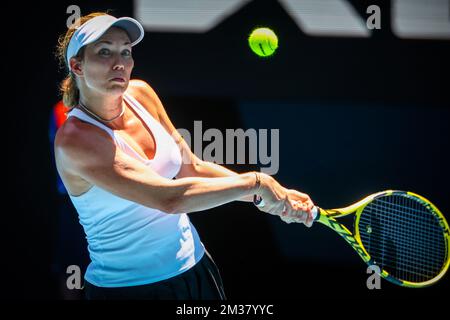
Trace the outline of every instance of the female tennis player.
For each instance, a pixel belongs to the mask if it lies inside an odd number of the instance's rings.
[[[203,161],[193,154],[173,125],[155,91],[144,81],[129,79],[134,65],[131,48],[143,39],[144,31],[139,22],[129,17],[118,18],[102,13],[94,13],[80,18],[78,28],[71,27],[59,40],[58,56],[68,68],[68,75],[61,85],[64,104],[70,108],[67,120],[57,133],[55,140],[55,156],[58,171],[76,209],[87,238],[91,261],[85,274],[85,294],[87,299],[225,299],[222,282],[217,268],[188,217],[187,213],[209,209],[235,200],[252,202],[254,197],[263,198],[266,204],[261,210],[279,216],[286,222],[302,222],[309,226],[312,222],[311,211],[313,204],[308,195],[282,187],[274,178],[259,172],[236,173],[216,164]]]

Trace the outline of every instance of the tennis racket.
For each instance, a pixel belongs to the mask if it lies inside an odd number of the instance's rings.
[[[400,286],[417,288],[432,285],[443,277],[449,266],[449,226],[443,215],[436,206],[423,197],[411,192],[392,190],[388,190],[373,194],[347,207],[338,209],[323,209],[316,206],[313,210],[313,215],[316,221],[327,226],[343,237],[369,266],[378,266],[380,276],[395,284]],[[354,215],[352,231],[336,220],[347,215]]]

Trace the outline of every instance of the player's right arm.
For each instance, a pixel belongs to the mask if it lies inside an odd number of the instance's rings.
[[[169,213],[191,212],[209,209],[255,193],[255,173],[246,173],[230,177],[212,178],[191,177],[174,180],[162,177],[139,161],[125,153],[115,145],[111,137],[102,129],[81,122],[71,121],[66,123],[58,132],[55,141],[55,155],[58,167],[62,167],[72,175],[78,176],[91,184],[104,189],[118,196],[137,203]],[[268,204],[279,211],[285,200],[285,189],[268,176],[261,174],[264,178],[259,191],[267,200]]]

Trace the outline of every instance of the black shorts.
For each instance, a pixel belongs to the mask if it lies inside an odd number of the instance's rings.
[[[208,252],[205,249],[205,253],[201,260],[192,268],[174,277],[161,281],[145,285],[122,287],[98,287],[85,280],[84,291],[87,300],[115,300],[119,299],[154,300],[224,300],[226,299],[220,274],[218,269]]]

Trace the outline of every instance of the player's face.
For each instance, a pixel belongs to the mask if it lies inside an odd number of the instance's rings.
[[[132,50],[129,37],[125,31],[119,28],[112,27],[97,41],[86,46],[84,57],[81,67],[83,71],[83,79],[87,87],[91,90],[106,94],[122,94],[127,89],[134,63],[131,53]]]

